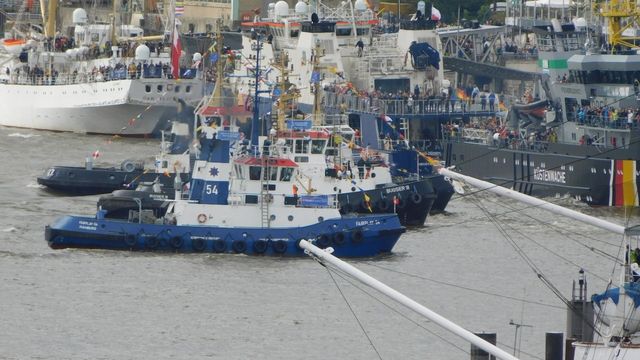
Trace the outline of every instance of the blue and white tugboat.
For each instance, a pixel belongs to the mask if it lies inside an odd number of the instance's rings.
[[[212,116],[202,130],[199,155],[193,166],[189,197],[183,200],[181,186],[177,186],[176,200],[170,203],[165,214],[157,217],[152,210],[130,210],[127,219],[109,217],[106,210],[98,209],[96,216],[64,216],[45,228],[45,238],[52,248],[96,248],[117,250],[191,252],[238,253],[257,255],[301,256],[305,253],[297,246],[300,239],[312,239],[319,248],[333,247],[335,256],[366,257],[390,252],[404,230],[396,214],[340,215],[335,195],[297,196],[269,193],[271,176],[260,176],[256,181],[262,183],[259,195],[236,192],[230,182],[232,167],[230,160],[230,143],[239,137],[236,125],[220,116]],[[287,159],[275,160],[267,154],[261,154],[263,174],[274,174],[277,179],[283,177],[295,163]]]

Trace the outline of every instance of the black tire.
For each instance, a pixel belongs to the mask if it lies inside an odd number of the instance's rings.
[[[258,240],[253,242],[253,249],[255,253],[260,254],[262,254],[266,252],[268,246],[268,242],[264,240]]]
[[[196,239],[192,239],[192,247],[194,251],[198,252],[202,252],[205,250],[206,246],[204,239],[198,238]]]
[[[412,203],[416,204],[420,204],[422,202],[423,198],[421,194],[415,192],[413,193],[412,193],[410,198],[412,202]]]
[[[182,247],[184,243],[184,242],[183,238],[179,236],[174,236],[176,237],[172,237],[169,242],[171,247],[176,250]]]
[[[138,240],[136,235],[130,234],[128,235],[126,235],[124,239],[125,244],[130,248],[132,248],[136,246]]]
[[[243,240],[234,240],[232,243],[232,248],[235,253],[243,253],[246,251],[247,247],[246,242]]]
[[[148,249],[152,249],[153,250],[158,248],[160,244],[160,238],[153,236],[147,238],[145,244]]]
[[[398,197],[398,204],[396,206],[397,209],[402,209],[406,208],[407,204],[407,201],[403,198],[399,196]]]
[[[283,240],[277,240],[273,242],[273,249],[275,253],[279,254],[283,254],[287,251],[287,247],[288,247],[287,241]]]
[[[338,232],[334,235],[333,240],[333,242],[334,244],[339,246],[344,244],[346,240],[345,238],[345,234],[342,232]]]
[[[222,239],[217,239],[213,241],[213,248],[214,252],[219,253],[221,253],[225,251],[226,249],[226,242]]]
[[[377,204],[377,207],[380,211],[384,213],[388,211],[391,207],[391,206],[390,202],[386,199],[380,199]]]
[[[358,244],[363,242],[364,238],[363,232],[360,230],[355,230],[352,235],[352,241],[354,244]]]
[[[330,244],[330,239],[328,235],[324,234],[321,235],[320,234],[316,240],[316,246],[320,248],[325,248],[329,246]]]

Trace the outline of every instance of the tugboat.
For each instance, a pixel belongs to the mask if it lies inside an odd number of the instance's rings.
[[[255,144],[249,144],[248,140],[234,142],[234,153],[231,190],[257,195],[261,192],[261,184],[255,181],[260,179],[261,153],[276,156],[293,164],[283,178],[274,177],[275,173],[261,175],[271,177],[270,193],[284,196],[297,194],[304,195],[337,194],[338,204],[341,213],[397,213],[403,226],[423,226],[435,198],[435,193],[428,179],[403,179],[398,183],[393,181],[387,161],[372,152],[363,151],[356,154],[347,144],[353,143],[353,130],[345,125],[341,127],[314,125],[322,117],[317,111],[312,118],[287,118],[287,108],[293,107],[300,93],[282,77],[278,89],[288,89],[280,93],[274,112],[274,123],[269,136],[256,137]],[[244,107],[235,106],[227,101],[230,97],[223,94],[224,87],[220,87],[206,102],[202,102],[196,109],[196,123],[194,127],[202,126],[205,130],[211,116],[221,116],[226,119],[222,122],[235,123],[242,121]],[[137,209],[138,204],[126,197],[137,197],[136,193],[128,190],[101,197],[98,205],[108,211],[108,217],[126,217],[127,211]],[[156,199],[142,198],[142,208],[154,211],[160,217],[166,209],[163,197],[158,193]],[[271,64],[286,75],[288,66],[285,53],[278,64]],[[218,62],[218,84],[224,83],[222,62]],[[168,191],[169,196],[173,196],[173,191]],[[220,53],[220,60],[225,57]]]
[[[37,178],[38,184],[46,186],[50,190],[59,193],[73,195],[90,195],[108,193],[117,190],[133,190],[140,184],[153,181],[160,184],[171,192],[175,176],[179,177],[182,182],[187,182],[190,177],[190,161],[188,147],[192,137],[188,125],[174,120],[172,127],[170,138],[167,142],[162,132],[161,153],[156,157],[154,169],[146,169],[143,162],[131,160],[124,160],[120,167],[94,167],[92,157],[86,158],[84,167],[78,166],[54,166],[47,169],[43,175]]]
[[[190,252],[241,253],[251,255],[304,256],[304,251],[296,245],[302,239],[311,239],[319,248],[333,246],[335,256],[372,256],[390,252],[404,230],[396,214],[370,215],[341,215],[336,205],[336,197],[331,195],[291,196],[270,193],[272,174],[278,179],[287,174],[292,161],[262,153],[259,157],[261,173],[270,176],[261,176],[255,181],[261,185],[259,195],[236,192],[230,185],[230,175],[233,166],[230,160],[230,143],[240,136],[234,124],[225,122],[221,116],[213,116],[203,131],[204,137],[200,140],[201,148],[193,167],[189,197],[183,200],[181,187],[176,187],[176,195],[163,216],[157,218],[152,211],[142,209],[129,211],[127,219],[109,218],[106,210],[99,208],[95,217],[81,216],[64,216],[45,228],[45,239],[53,249],[72,248],[96,248],[116,250]]]

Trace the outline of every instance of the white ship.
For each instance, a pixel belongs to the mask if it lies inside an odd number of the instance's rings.
[[[332,93],[336,91],[336,86],[351,89],[361,94],[379,91],[386,94],[413,93],[417,88],[422,93],[438,94],[442,85],[443,74],[440,58],[428,60],[424,47],[440,52],[442,47],[433,22],[419,15],[412,21],[403,22],[397,32],[384,33],[385,27],[363,0],[342,2],[337,8],[330,8],[320,2],[315,6],[310,6],[300,0],[292,10],[284,0],[269,4],[268,18],[243,23],[243,50],[236,58],[234,82],[240,94],[247,96],[253,93],[255,84],[254,76],[256,39],[261,38],[261,58],[263,65],[285,53],[290,62],[289,81],[301,91],[297,107],[308,113],[316,100],[316,87],[320,86],[325,92],[323,105],[336,105],[337,98]],[[275,67],[263,70],[258,87],[262,90],[273,89],[281,72]],[[318,62],[314,61],[316,45],[323,49]],[[425,13],[425,2],[419,1],[418,9]],[[362,40],[362,49],[356,46]],[[414,49],[411,45],[422,45]]]
[[[45,33],[17,31],[14,39],[3,39],[0,53],[0,125],[23,128],[98,134],[116,134],[126,136],[141,136],[150,134],[176,116],[179,100],[194,106],[203,96],[203,80],[200,71],[183,62],[182,70],[191,72],[185,79],[171,76],[171,55],[168,49],[151,49],[142,43],[151,39],[155,47],[163,37],[145,38],[141,28],[132,25],[98,24],[88,24],[87,13],[82,9],[76,9],[72,15],[75,28],[73,37],[65,37],[55,32],[55,24],[46,21]],[[60,38],[71,42],[59,47]],[[176,69],[178,77],[185,76]],[[177,37],[177,29],[172,33]]]

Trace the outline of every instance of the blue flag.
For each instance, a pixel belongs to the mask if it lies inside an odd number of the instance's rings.
[[[311,83],[316,83],[320,82],[320,73],[316,71],[313,71],[311,75]]]
[[[210,59],[211,63],[215,63],[216,62],[218,58],[218,54],[217,53],[213,53],[210,55]]]

